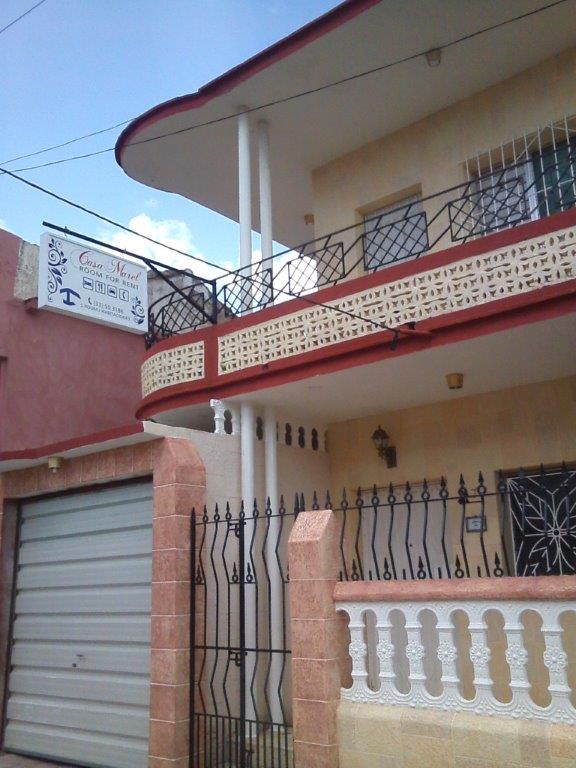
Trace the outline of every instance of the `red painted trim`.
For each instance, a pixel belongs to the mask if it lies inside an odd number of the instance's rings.
[[[163,350],[203,340],[205,372],[203,379],[164,388],[143,399],[137,412],[137,418],[145,419],[165,410],[205,402],[209,398],[225,398],[340,370],[500,331],[527,323],[536,322],[576,311],[576,278],[557,285],[545,286],[526,293],[432,318],[418,324],[418,330],[432,332],[431,337],[402,336],[396,350],[389,350],[391,332],[384,331],[330,345],[319,349],[218,376],[218,346],[219,338],[235,331],[269,321],[309,307],[305,301],[298,299],[211,327],[173,337],[158,344],[147,353],[147,358]],[[423,272],[554,232],[576,224],[576,209],[567,211],[465,244],[451,247],[437,253],[319,291],[312,296],[318,301],[326,302]]]
[[[343,582],[335,584],[334,593],[334,602],[376,602],[393,603],[398,602],[469,601],[515,600],[522,601],[545,600],[573,601],[576,597],[576,577],[570,576],[507,577],[492,579],[451,579],[418,581],[388,582]]]
[[[381,271],[351,279],[332,287],[321,289],[309,297],[318,302],[324,303],[369,289],[409,277],[422,272],[445,266],[457,261],[479,255],[537,237],[552,233],[576,224],[576,208],[531,222],[463,244],[450,247],[423,257],[387,268]],[[202,340],[205,342],[205,349],[219,337],[255,325],[310,308],[311,304],[302,299],[293,299],[279,305],[260,310],[252,314],[230,320],[218,325],[177,335],[156,344],[145,353],[145,360],[159,352]]]
[[[177,385],[155,392],[143,400],[137,412],[137,418],[147,419],[162,411],[205,402],[209,397],[221,399],[350,368],[445,345],[576,312],[576,279],[557,286],[550,286],[537,291],[435,318],[420,324],[420,328],[434,331],[431,338],[404,337],[394,351],[389,348],[390,332],[384,332],[338,344],[330,348],[317,350],[270,363],[266,366],[258,366],[214,379]]]
[[[215,98],[231,90],[239,84],[318,39],[379,3],[382,0],[347,0],[335,8],[237,66],[200,88],[196,93],[184,95],[160,104],[144,113],[129,124],[122,132],[116,143],[115,152],[116,161],[122,167],[121,156],[127,144],[143,129],[169,116],[185,111],[199,108]]]
[[[144,425],[140,422],[122,426],[84,436],[79,437],[60,442],[39,447],[10,452],[0,453],[0,461],[19,460],[27,460],[40,458],[51,455],[57,455],[73,449],[89,445],[106,442],[113,440],[138,434],[144,432]]]

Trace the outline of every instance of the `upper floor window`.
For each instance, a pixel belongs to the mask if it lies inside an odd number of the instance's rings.
[[[576,206],[576,118],[566,118],[466,161],[468,179],[472,182],[466,205],[459,212],[468,218],[467,229],[478,236],[509,227],[527,220],[541,218]]]
[[[368,214],[364,218],[363,245],[365,270],[371,271],[419,256],[429,248],[426,216],[420,195],[415,195]]]

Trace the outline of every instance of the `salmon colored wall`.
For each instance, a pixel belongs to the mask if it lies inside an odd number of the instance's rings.
[[[144,344],[141,336],[46,311],[30,311],[23,302],[12,298],[21,239],[0,230],[0,453],[42,446],[126,424],[133,421],[140,394],[140,366],[144,351]]]
[[[557,56],[456,104],[431,115],[418,122],[364,146],[313,171],[315,233],[319,236],[359,222],[364,214],[420,191],[424,197],[465,181],[465,160],[545,125],[576,113],[576,91],[573,86],[576,69],[576,49],[570,49]],[[441,241],[437,248],[447,245]]]

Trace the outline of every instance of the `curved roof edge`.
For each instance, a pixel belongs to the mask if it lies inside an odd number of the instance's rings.
[[[123,149],[139,131],[161,118],[180,112],[201,107],[209,101],[231,89],[269,66],[290,55],[377,4],[383,0],[345,0],[344,2],[277,42],[203,86],[194,93],[174,98],[151,108],[135,119],[122,131],[115,145],[115,157],[118,164],[122,167],[121,158]]]

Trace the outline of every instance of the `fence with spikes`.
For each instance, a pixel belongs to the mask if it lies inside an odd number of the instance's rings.
[[[500,577],[506,575],[560,575],[576,573],[576,470],[563,466],[531,472],[521,470],[512,474],[496,473],[491,489],[480,471],[475,485],[468,485],[462,475],[453,488],[444,477],[434,482],[428,481],[368,490],[359,488],[353,501],[349,501],[346,489],[334,511],[338,514],[340,529],[341,579],[346,581],[435,579]],[[333,508],[328,495],[324,507]],[[319,506],[315,493],[312,509]]]

